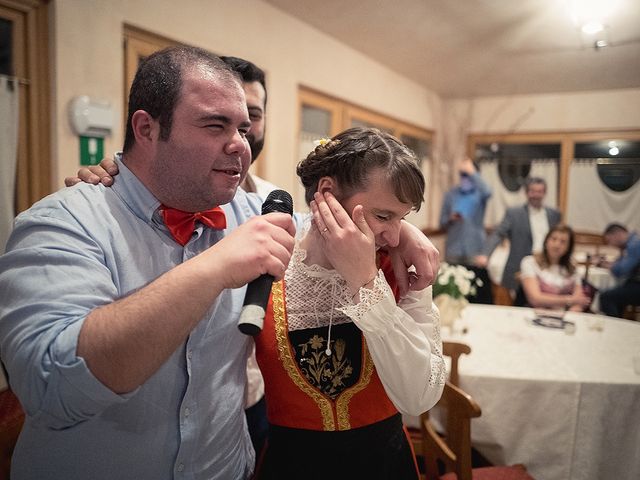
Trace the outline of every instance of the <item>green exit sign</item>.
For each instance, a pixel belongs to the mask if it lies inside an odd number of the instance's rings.
[[[92,165],[96,165],[101,161],[104,156],[104,138],[80,136],[80,164],[85,166]]]

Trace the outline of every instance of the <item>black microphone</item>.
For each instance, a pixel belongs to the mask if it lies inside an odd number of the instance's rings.
[[[274,278],[272,275],[264,274],[249,283],[247,289],[238,325],[239,330],[243,333],[249,335],[257,335],[262,329],[267,306]],[[293,214],[293,201],[291,195],[287,192],[283,190],[274,190],[267,197],[262,206],[262,215],[274,212],[279,212]]]

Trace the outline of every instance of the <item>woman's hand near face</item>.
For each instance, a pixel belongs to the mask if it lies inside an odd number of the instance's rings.
[[[351,291],[354,295],[363,286],[371,287],[377,274],[375,242],[375,237],[365,219],[362,205],[357,205],[350,216],[333,195],[316,193],[310,207],[313,215],[313,227],[321,238],[325,256],[339,274],[346,280]]]

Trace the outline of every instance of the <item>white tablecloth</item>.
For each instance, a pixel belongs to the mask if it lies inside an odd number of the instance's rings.
[[[472,347],[471,355],[461,357],[459,365],[461,387],[476,399],[482,409],[482,417],[472,420],[472,441],[479,451],[496,464],[524,463],[531,474],[538,480],[640,480],[640,366],[634,370],[633,357],[640,355],[640,323],[587,314],[568,313],[564,319],[575,322],[575,333],[534,325],[529,321],[536,315],[532,309],[483,305],[469,305],[459,321],[468,333],[443,332],[443,338],[463,341]]]
[[[616,278],[612,275],[609,269],[604,268],[595,266],[591,266],[589,269],[589,274],[587,280],[600,290],[612,288],[617,284]],[[578,271],[583,277],[586,270],[585,266],[579,266]]]

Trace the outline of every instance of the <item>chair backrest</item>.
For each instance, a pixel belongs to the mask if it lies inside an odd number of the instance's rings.
[[[451,358],[451,367],[449,377],[449,381],[454,385],[459,386],[458,360],[461,355],[470,353],[471,349],[469,345],[460,342],[450,341],[443,341],[443,355],[447,356]]]
[[[443,355],[447,356],[451,358],[451,366],[449,376],[449,382],[457,386],[459,385],[458,360],[461,355],[470,353],[471,349],[469,345],[463,343],[451,341],[443,341]],[[411,443],[416,454],[419,454],[423,448],[423,434],[419,429],[409,426],[408,431]],[[429,412],[426,412],[421,415],[421,424],[426,418],[428,421]]]
[[[452,383],[448,381],[445,385],[442,397],[437,406],[443,410],[443,417],[446,423],[446,437],[439,435],[427,414],[421,415],[422,447],[422,452],[425,464],[426,480],[439,480],[439,476],[437,459],[444,463],[446,471],[451,471],[456,473],[458,480],[472,480],[471,425],[471,419],[481,416],[481,408],[468,394]]]
[[[492,292],[495,305],[512,306],[513,304],[513,300],[509,291],[509,289],[501,285],[492,282]]]

